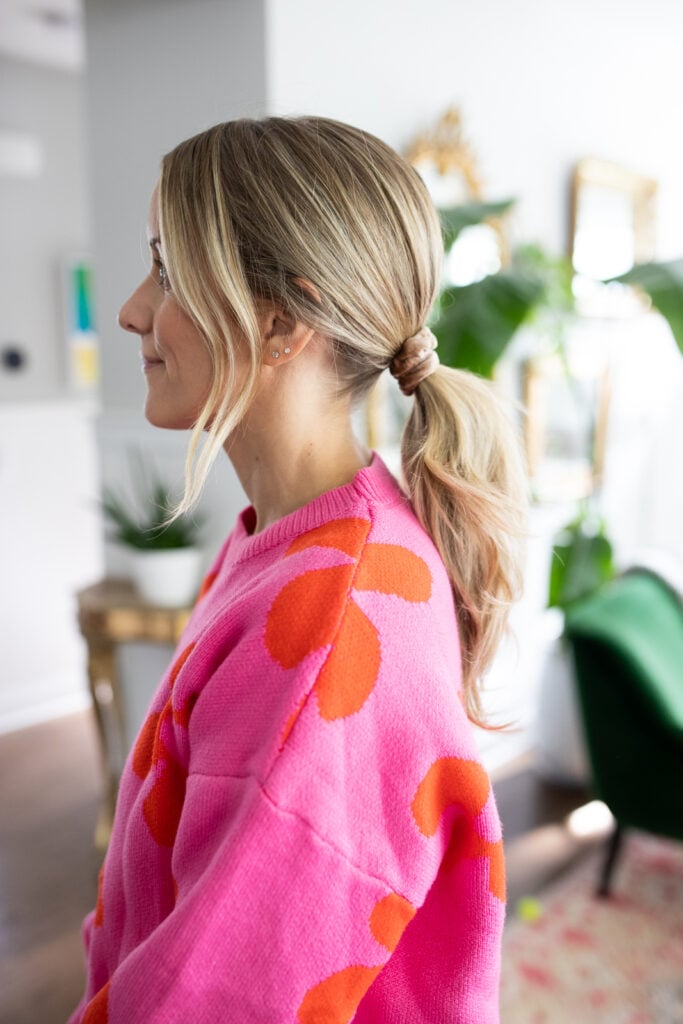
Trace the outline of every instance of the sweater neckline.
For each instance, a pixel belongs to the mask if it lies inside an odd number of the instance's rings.
[[[254,535],[248,530],[255,517],[255,509],[250,505],[240,513],[232,536],[234,561],[242,561],[269,549],[355,509],[360,505],[375,505],[390,506],[408,501],[406,496],[380,456],[373,451],[370,464],[360,469],[350,482],[320,495],[305,505],[284,516]]]

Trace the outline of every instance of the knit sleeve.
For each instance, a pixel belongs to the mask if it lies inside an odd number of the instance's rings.
[[[190,775],[182,827],[197,836],[193,855],[188,849],[176,869],[177,899],[173,910],[152,933],[124,959],[84,1012],[83,1024],[106,1020],[110,1024],[185,1024],[190,1020],[214,1021],[319,1024],[324,1021],[352,1020],[356,1007],[388,957],[413,912],[411,905],[379,880],[366,875],[296,815],[278,808],[256,781]]]

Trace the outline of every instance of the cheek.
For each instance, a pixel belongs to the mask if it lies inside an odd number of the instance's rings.
[[[195,338],[196,332],[189,318],[168,299],[162,306],[157,315],[155,322],[155,339],[161,355],[165,358],[172,358],[182,353]]]
[[[204,381],[212,376],[212,361],[206,343],[189,318],[176,307],[160,313],[157,319],[155,335],[159,355],[166,361],[167,370],[172,373]]]

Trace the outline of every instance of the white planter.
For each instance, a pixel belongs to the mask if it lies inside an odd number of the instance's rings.
[[[130,572],[141,596],[150,603],[163,607],[181,607],[192,603],[196,596],[200,582],[202,563],[202,550],[191,547],[162,550],[145,551],[129,550]]]

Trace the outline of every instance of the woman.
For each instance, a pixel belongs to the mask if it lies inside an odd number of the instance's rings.
[[[442,248],[438,217],[418,174],[383,142],[355,128],[321,118],[271,119],[221,124],[183,143],[165,157],[148,216],[152,271],[119,312],[121,326],[139,337],[147,385],[146,418],[159,427],[192,429],[183,510],[192,507],[216,453],[225,447],[251,502],[220,552],[125,768],[110,848],[101,874],[97,909],[84,923],[88,968],[87,993],[71,1020],[114,1024],[191,1022],[496,1022],[498,972],[505,889],[500,827],[488,778],[477,758],[469,721],[480,717],[477,681],[493,654],[516,586],[525,486],[511,429],[487,385],[464,373],[440,367],[426,319],[438,289]],[[353,438],[350,411],[387,367],[414,404],[403,438],[404,494],[381,461]]]

